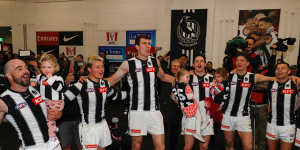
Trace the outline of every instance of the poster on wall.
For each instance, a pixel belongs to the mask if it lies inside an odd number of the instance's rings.
[[[262,9],[260,10],[240,10],[239,13],[238,31],[238,35],[244,38],[245,38],[251,33],[255,32],[266,35],[266,34],[270,34],[275,37],[278,37],[279,26],[280,16],[280,9]]]
[[[256,48],[256,52],[260,57],[262,61],[262,66],[267,66],[271,51],[271,46],[277,42],[278,42],[279,20],[280,22],[280,9],[263,9],[259,10],[240,10],[239,13],[238,32],[238,36],[243,37],[241,38],[253,37],[257,40],[255,41],[261,41],[258,43],[264,43],[259,45]]]
[[[200,54],[205,54],[206,35],[207,25],[207,9],[189,9],[187,10],[172,10],[171,13],[171,48],[170,52],[171,56],[171,59],[177,58],[182,55],[186,55],[188,58],[190,67],[192,65],[193,57]]]
[[[134,30],[132,31],[126,31],[126,54],[127,58],[129,58],[137,55],[137,51],[135,47],[135,40],[138,35],[144,34],[151,38],[151,55],[155,54],[156,52],[155,45],[156,47],[156,30]]]
[[[126,44],[126,31],[109,30],[107,31],[98,31],[97,33],[97,37],[96,37],[98,41],[98,44],[104,46],[125,46]]]
[[[99,56],[102,51],[106,52],[106,58],[111,62],[121,62],[125,60],[126,58],[126,47],[124,46],[99,46],[98,49],[98,54]]]
[[[57,57],[58,57],[60,53],[64,52],[66,56],[71,57],[82,52],[83,52],[83,32],[81,31],[64,31],[60,32],[56,31],[58,32],[36,32],[37,52],[39,54],[48,53],[53,54]]]

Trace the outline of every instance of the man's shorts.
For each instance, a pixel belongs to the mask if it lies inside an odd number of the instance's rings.
[[[270,139],[271,140],[277,140],[279,139],[284,142],[289,143],[293,143],[295,138],[295,132],[296,130],[295,125],[292,125],[280,126],[268,123],[267,122],[266,138]]]
[[[251,120],[249,116],[242,116],[236,117],[225,115],[223,115],[222,123],[221,126],[221,130],[226,131],[233,131],[248,132],[252,132],[251,125]]]
[[[160,111],[130,111],[128,116],[129,126],[129,135],[132,136],[143,136],[148,134],[146,133],[154,134],[152,135],[157,135],[164,134],[164,128],[163,119],[162,115]]]
[[[206,120],[206,121],[203,125],[205,127],[202,127],[202,123],[203,120],[198,120],[198,117],[200,117],[200,114],[197,112],[195,116],[193,117],[188,118],[184,116],[183,115],[182,122],[182,130],[181,134],[189,135],[193,135],[193,133],[199,133],[203,136],[214,135],[213,124],[213,120],[211,119]]]
[[[79,133],[78,129],[79,121],[63,121],[59,126],[59,132],[58,134],[60,138],[60,141],[62,148],[66,148],[69,145],[74,144],[80,144]]]
[[[50,138],[49,141],[43,144],[38,145],[34,146],[20,147],[19,150],[61,150],[61,148],[58,138],[54,137],[52,138]]]
[[[112,143],[110,130],[105,119],[104,118],[101,122],[94,124],[90,124],[80,123],[79,126],[79,132],[81,144],[84,150],[86,149],[89,150],[97,150],[97,147],[101,147],[104,148]]]
[[[296,130],[296,137],[295,142],[295,146],[300,147],[300,130],[298,127]]]

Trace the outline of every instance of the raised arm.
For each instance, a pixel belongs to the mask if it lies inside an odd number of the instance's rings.
[[[157,76],[158,74],[158,78],[160,78],[160,80],[166,82],[171,83],[176,79],[174,77],[165,73],[162,68],[159,61],[157,60],[158,65],[159,69]]]
[[[1,125],[4,119],[5,114],[8,112],[8,108],[6,104],[4,103],[2,99],[0,99],[0,123]]]
[[[275,81],[275,77],[270,77],[259,74],[255,74],[255,83],[263,82],[270,81]]]
[[[116,72],[110,77],[106,79],[109,83],[112,86],[119,82],[129,71],[129,68],[128,61],[124,61],[120,66]]]

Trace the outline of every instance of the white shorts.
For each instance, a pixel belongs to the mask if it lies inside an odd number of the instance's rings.
[[[300,130],[298,127],[296,130],[296,137],[295,142],[295,146],[300,147]]]
[[[237,131],[235,130],[242,132],[252,132],[251,125],[251,121],[250,116],[244,116],[236,117],[225,115],[223,115],[222,123],[221,126],[221,130],[226,131]]]
[[[52,137],[54,138],[50,138],[49,141],[43,144],[38,145],[34,146],[28,146],[24,148],[25,147],[20,147],[19,150],[61,150],[61,147],[59,141],[57,137]]]
[[[110,130],[105,119],[104,118],[101,122],[94,124],[90,124],[80,123],[79,125],[79,129],[80,141],[83,148],[83,150],[87,149],[88,150],[97,150],[97,147],[101,147],[104,148],[112,143]]]
[[[152,135],[157,135],[164,134],[164,130],[163,117],[160,111],[130,111],[128,116],[129,128],[129,135],[132,136],[143,136],[148,134],[146,133],[154,134]]]
[[[210,118],[204,122],[203,122],[202,118],[201,118],[199,113],[197,112],[195,116],[195,117],[188,118],[185,116],[183,116],[182,121],[182,130],[181,134],[184,135],[193,135],[195,133],[199,133],[203,136],[214,135],[213,124],[213,120]],[[210,115],[206,116],[209,117],[209,116]],[[200,118],[200,119],[198,118],[199,116]],[[201,124],[204,123],[203,125]]]
[[[271,140],[277,140],[279,139],[284,142],[289,143],[293,143],[295,138],[295,134],[296,128],[295,130],[295,125],[280,126],[268,123],[267,122],[266,138],[270,139]]]

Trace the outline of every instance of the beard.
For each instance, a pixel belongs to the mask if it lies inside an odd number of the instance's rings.
[[[30,76],[28,75],[30,74],[25,74],[22,76],[19,78],[14,77],[16,76],[12,76],[15,83],[16,83],[22,86],[26,87],[30,85],[30,80],[23,79],[24,77],[23,76],[26,75]]]

